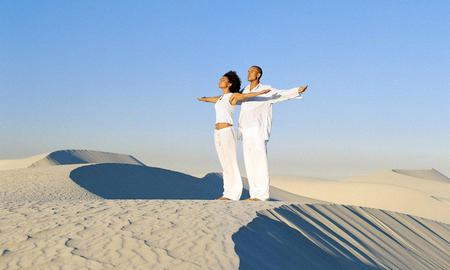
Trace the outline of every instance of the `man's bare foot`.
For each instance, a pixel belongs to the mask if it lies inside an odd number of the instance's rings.
[[[260,199],[256,198],[250,198],[246,199],[246,201],[262,201]]]
[[[232,200],[230,199],[222,196],[215,199],[216,200]]]

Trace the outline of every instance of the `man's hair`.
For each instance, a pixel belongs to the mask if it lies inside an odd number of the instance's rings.
[[[227,77],[229,81],[232,85],[231,85],[229,90],[233,93],[237,93],[240,92],[241,85],[241,81],[239,77],[235,71],[229,71],[222,76]]]
[[[261,67],[256,65],[252,65],[254,66],[250,66],[256,68],[260,74],[260,77],[257,79],[261,79],[261,78],[263,74],[263,71]]]

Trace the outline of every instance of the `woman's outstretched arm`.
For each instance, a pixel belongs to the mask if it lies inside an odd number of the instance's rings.
[[[217,101],[220,97],[221,96],[217,96],[213,97],[203,97],[197,98],[199,102],[200,101],[207,102],[216,103]]]
[[[235,93],[230,99],[230,103],[231,105],[235,105],[239,102],[241,102],[252,97],[254,97],[260,95],[265,94],[271,91],[270,89],[266,89],[257,92],[249,93],[242,94],[244,93]]]

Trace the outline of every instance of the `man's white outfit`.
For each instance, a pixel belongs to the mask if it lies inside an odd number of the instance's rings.
[[[234,200],[239,200],[242,193],[243,186],[237,159],[236,142],[236,134],[233,126],[220,129],[219,130],[215,129],[214,134],[215,147],[223,170],[223,189],[224,187],[223,197]],[[222,95],[215,104],[216,118],[216,123],[226,123],[233,124],[233,114],[236,106],[230,104],[229,100],[232,95],[232,93]]]
[[[272,104],[282,101],[295,98],[302,98],[298,92],[298,87],[286,90],[281,90],[274,88],[269,85],[259,85],[250,90],[250,86],[244,87],[243,94],[248,93],[255,92],[267,89],[272,89],[268,93],[254,97],[242,102],[239,120],[239,137],[242,138],[244,160],[249,186],[250,197],[265,200],[269,199],[269,178],[267,152],[267,143],[269,139],[272,121]]]

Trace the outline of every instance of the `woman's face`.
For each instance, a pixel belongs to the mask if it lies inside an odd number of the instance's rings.
[[[230,84],[232,83],[230,83],[228,78],[226,76],[222,76],[219,81],[219,88],[224,89],[232,85]]]

